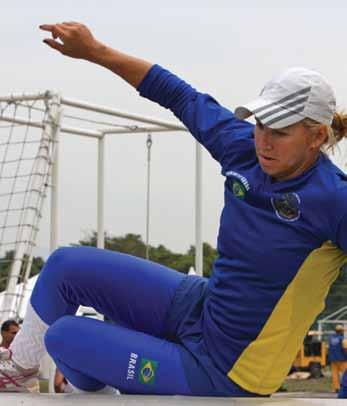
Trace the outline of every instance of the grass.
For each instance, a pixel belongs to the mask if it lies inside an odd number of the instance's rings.
[[[291,379],[286,380],[283,385],[283,389],[287,392],[308,392],[317,393],[328,392],[332,392],[330,371],[328,369],[322,373],[326,376],[316,379],[297,380]],[[40,380],[40,389],[41,393],[48,393],[48,380]]]
[[[283,389],[288,392],[301,392],[324,393],[333,393],[330,367],[328,366],[322,370],[323,377],[317,379],[311,378],[303,380],[286,379],[283,385]]]
[[[49,384],[48,380],[40,380],[39,385],[40,383],[40,392],[43,393],[48,393],[48,388]]]
[[[297,380],[292,379],[290,380],[286,380],[284,384],[286,391],[291,392],[332,392],[331,381],[331,376],[326,376],[324,377],[315,379]]]

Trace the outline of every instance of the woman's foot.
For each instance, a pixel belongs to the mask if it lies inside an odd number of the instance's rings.
[[[38,368],[28,369],[24,369],[17,365],[11,358],[11,353],[9,350],[9,358],[4,359],[8,354],[2,351],[0,355],[0,392],[23,392],[40,393],[39,386],[38,374],[39,370]]]

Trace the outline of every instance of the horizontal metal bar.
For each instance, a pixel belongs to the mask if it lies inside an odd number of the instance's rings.
[[[42,122],[30,121],[26,119],[18,117],[7,116],[5,115],[0,115],[0,122],[2,121],[14,123],[14,124],[25,125],[32,127],[39,128],[43,128],[43,126]]]
[[[0,102],[14,102],[19,101],[38,100],[42,100],[51,97],[51,93],[47,91],[43,93],[42,92],[34,94],[24,94],[20,95],[18,94],[16,95],[0,96]]]
[[[110,114],[118,117],[127,118],[131,120],[141,121],[147,123],[153,124],[156,126],[144,127],[136,127],[136,125],[132,128],[112,128],[100,129],[96,131],[87,129],[66,126],[62,126],[60,132],[95,138],[100,138],[105,134],[122,134],[139,133],[158,132],[181,131],[188,131],[185,126],[173,124],[165,121],[146,118],[141,116],[124,113],[114,110],[112,110],[91,105],[87,108],[85,103],[74,102],[74,107],[84,108],[101,113]],[[42,122],[26,120],[25,118],[2,115],[0,117],[0,122],[3,121],[36,128],[43,128],[44,124]],[[68,100],[70,106],[72,105],[73,101]],[[66,99],[64,99],[66,103]]]
[[[347,325],[347,319],[332,319],[328,320],[324,320],[326,321],[322,320],[318,321],[319,324],[342,324],[346,323]]]
[[[162,126],[174,130],[187,130],[182,124],[176,124],[168,121],[156,119],[135,114],[130,113],[123,111],[112,109],[106,107],[78,101],[62,97],[61,102],[64,106],[65,105],[72,107],[81,108],[87,110],[96,112],[127,119],[140,122]]]
[[[30,121],[23,118],[17,117],[13,117],[4,115],[0,115],[0,122],[3,121],[9,122],[21,125],[23,125],[36,128],[42,128],[44,127],[44,123],[35,121]],[[86,129],[75,128],[71,127],[62,127],[59,131],[66,133],[91,137],[98,138],[102,137],[103,135],[102,133],[98,131],[94,131]]]
[[[60,130],[60,132],[72,134],[77,135],[90,137],[95,138],[102,138],[103,136],[102,132],[79,128],[69,127],[61,127]]]
[[[162,127],[134,127],[132,128],[113,129],[111,128],[103,130],[100,129],[101,132],[106,135],[107,134],[119,134],[140,133],[146,133],[167,132],[171,132],[176,130]],[[187,129],[180,129],[176,131],[187,131]]]

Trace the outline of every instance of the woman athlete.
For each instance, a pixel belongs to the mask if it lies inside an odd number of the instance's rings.
[[[74,22],[40,26],[52,35],[43,42],[65,55],[89,61],[107,68],[136,88],[141,95],[171,110],[220,164],[225,181],[225,204],[221,217],[218,238],[218,256],[210,279],[185,275],[155,263],[123,254],[88,247],[60,248],[49,257],[33,291],[23,326],[8,351],[2,351],[0,365],[0,386],[2,391],[36,390],[38,365],[46,349],[73,387],[88,392],[105,392],[118,388],[120,393],[211,396],[266,396],[276,391],[286,376],[307,331],[324,307],[324,300],[342,265],[347,262],[347,176],[330,161],[324,151],[347,135],[347,116],[337,112],[334,91],[319,73],[303,68],[290,68],[268,82],[255,100],[230,112],[210,96],[199,92],[173,74],[159,66],[124,54],[97,41],[86,26]],[[91,306],[112,320],[112,324],[74,315],[79,305]],[[256,120],[256,126],[244,120],[253,114]]]

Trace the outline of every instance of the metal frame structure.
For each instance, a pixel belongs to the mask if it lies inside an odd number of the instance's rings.
[[[77,129],[61,127],[60,132],[65,133],[83,135],[96,138],[98,139],[98,183],[97,200],[97,233],[98,237],[97,244],[98,248],[104,248],[104,158],[105,140],[106,136],[121,134],[126,134],[139,133],[148,134],[162,132],[182,131],[187,132],[187,128],[181,124],[178,124],[167,121],[130,113],[88,103],[81,102],[74,100],[61,97],[61,106],[68,106],[96,112],[128,120],[131,122],[139,122],[148,126],[141,126],[135,125],[126,129],[120,129],[110,128],[97,131],[93,134],[90,130]],[[196,142],[195,192],[195,238],[196,244],[195,267],[197,274],[202,275],[203,267],[202,221],[202,149],[200,144]],[[56,179],[52,183],[57,184]],[[149,234],[147,229],[146,234]]]
[[[104,170],[105,162],[104,157],[105,145],[107,137],[122,134],[147,134],[178,131],[188,132],[186,128],[181,124],[144,116],[67,98],[50,91],[41,93],[24,95],[13,95],[5,97],[0,97],[0,102],[16,103],[41,100],[49,107],[48,118],[45,122],[30,120],[20,117],[11,117],[1,113],[0,120],[17,125],[39,128],[55,139],[54,157],[50,175],[51,179],[50,232],[50,252],[58,247],[59,237],[59,208],[57,203],[59,194],[58,185],[60,159],[59,158],[59,140],[60,134],[69,134],[95,138],[98,142],[97,183],[97,247],[104,248]],[[196,142],[195,185],[195,243],[196,247],[195,260],[195,269],[197,274],[202,275],[203,265],[202,218],[202,147]],[[131,125],[111,126],[95,130],[64,125],[64,111],[66,107],[78,109],[85,112],[92,112],[128,121]],[[7,292],[6,306],[10,309],[10,301],[14,298],[21,262],[14,260]],[[25,246],[20,246],[14,258],[20,258],[25,252]],[[147,220],[146,238],[148,242],[148,230],[149,224]]]
[[[323,326],[327,324],[328,325],[332,325],[341,324],[343,325],[346,332],[347,334],[347,306],[345,306],[330,314],[324,318],[317,321],[319,338],[322,339],[325,330],[324,330]],[[332,329],[332,330],[327,332],[330,334],[334,332],[336,330]]]
[[[25,256],[29,257],[25,265],[24,276],[24,286],[29,276],[32,263],[32,251],[39,229],[39,225],[42,209],[46,195],[46,190],[52,163],[52,157],[59,131],[60,111],[60,97],[56,94],[52,94],[48,98],[48,94],[44,97],[40,94],[33,98],[31,95],[18,97],[12,96],[9,98],[0,98],[0,102],[5,102],[9,105],[24,102],[43,100],[45,104],[45,115],[42,119],[41,123],[33,123],[34,127],[40,126],[42,130],[37,153],[33,161],[32,171],[29,178],[29,189],[24,199],[27,207],[23,207],[20,223],[17,227],[17,235],[19,238],[15,244],[14,257],[10,269],[7,286],[1,313],[3,319],[16,316],[16,310],[19,310],[22,305],[23,299],[23,294],[18,294],[17,289],[18,280],[21,274]],[[32,122],[18,117],[7,117],[1,110],[0,120],[11,123],[10,131],[12,135],[13,125],[17,125],[29,127]],[[8,140],[7,147],[7,151],[10,144]]]

